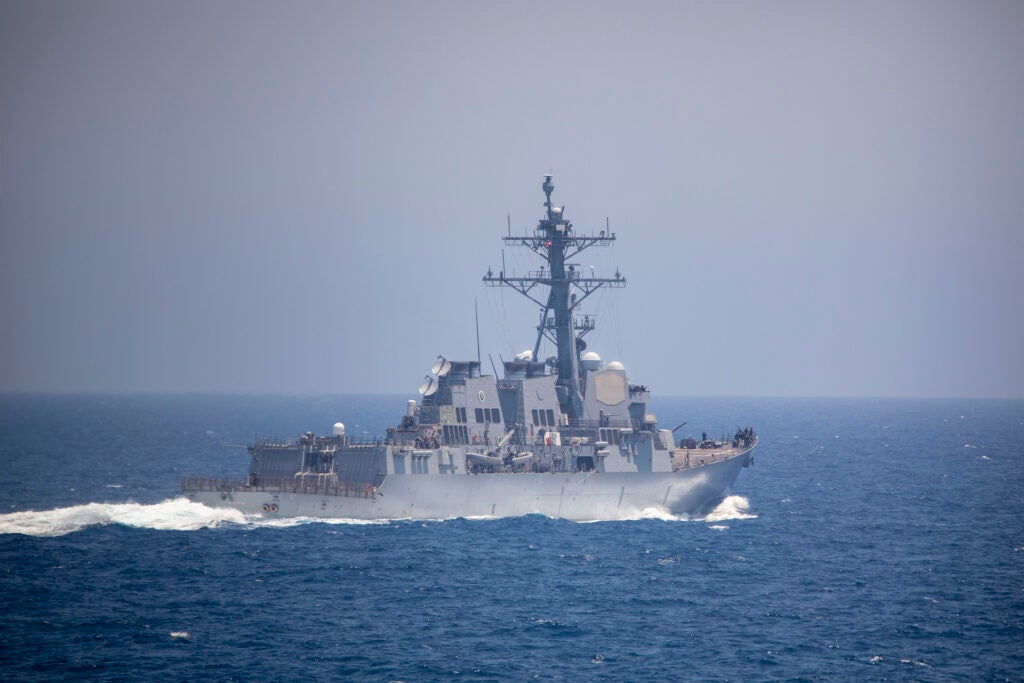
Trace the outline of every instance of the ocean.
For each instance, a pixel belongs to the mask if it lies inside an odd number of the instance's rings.
[[[665,516],[580,523],[535,516],[507,519],[368,522],[252,519],[186,502],[177,491],[185,475],[242,477],[248,464],[243,446],[258,434],[292,436],[344,421],[350,435],[381,434],[402,412],[407,396],[38,396],[0,395],[0,679],[6,681],[289,681],[301,679],[359,681],[675,681],[1024,680],[1024,400],[659,398],[652,407],[663,427],[689,422],[680,432],[722,434],[752,424],[761,436],[753,467],[742,471],[732,495],[704,519]]]

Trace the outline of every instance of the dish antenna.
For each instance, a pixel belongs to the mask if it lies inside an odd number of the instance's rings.
[[[437,392],[438,386],[436,380],[428,375],[420,386],[418,391],[422,396],[427,397],[432,395]]]
[[[451,370],[451,362],[447,360],[442,356],[439,355],[437,362],[432,366],[431,372],[438,377],[443,377]]]

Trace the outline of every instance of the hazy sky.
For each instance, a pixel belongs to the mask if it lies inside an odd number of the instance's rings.
[[[531,231],[542,212],[541,174],[555,172],[555,197],[579,231],[599,231],[609,217],[618,245],[581,256],[581,265],[608,276],[619,266],[630,285],[592,297],[599,326],[590,347],[659,394],[1024,397],[1024,2],[330,2],[1,2],[0,7],[0,391],[413,392],[436,357],[475,358],[474,299],[479,305],[484,365],[532,346],[537,308],[513,292],[485,288],[479,280],[489,266],[499,268],[508,212],[515,232]],[[507,267],[521,272],[538,262],[506,249]]]

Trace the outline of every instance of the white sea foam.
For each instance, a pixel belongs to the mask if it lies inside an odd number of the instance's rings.
[[[113,524],[161,530],[194,530],[206,527],[214,527],[223,522],[243,524],[247,521],[240,512],[231,509],[211,508],[188,500],[183,497],[154,504],[122,503],[117,504],[97,503],[48,510],[16,512],[0,515],[0,533],[15,533],[36,536],[59,536],[75,532],[91,526]]]
[[[634,521],[651,519],[665,521],[684,521],[684,518],[673,514],[665,508],[660,506],[654,506],[642,509],[632,508],[626,508],[613,512],[609,511],[606,516],[591,519],[579,520],[570,520],[585,524],[608,522],[613,521]]]
[[[169,634],[171,638],[176,639],[185,639],[187,640],[191,638],[190,634],[186,631],[174,631]]]
[[[382,525],[402,520],[376,519],[333,518],[291,517],[268,519],[257,517],[252,517],[244,520],[253,526],[273,528],[288,528],[310,524],[349,525]]]
[[[628,519],[642,519],[646,520],[650,519],[666,521],[681,521],[681,517],[673,514],[665,508],[658,506],[645,508],[640,511],[638,515],[628,517]]]
[[[659,520],[663,521],[682,522],[696,521],[701,522],[719,522],[737,519],[755,519],[757,515],[749,513],[749,501],[741,496],[733,495],[727,497],[713,510],[704,516],[675,515],[665,508],[660,506],[654,506],[638,510],[623,510],[613,516],[606,518],[588,520],[584,523],[616,521]]]
[[[311,524],[344,525],[384,525],[403,520],[376,519],[291,517],[267,519],[261,516],[247,516],[234,509],[209,507],[182,497],[154,504],[124,503],[95,503],[49,510],[16,512],[0,515],[0,534],[21,534],[35,536],[61,536],[93,526],[113,524],[158,530],[189,531],[218,526],[223,523],[242,525],[249,528],[258,527],[284,529]],[[673,514],[662,506],[654,506],[638,510],[624,510],[617,514],[587,522],[652,520],[721,522],[728,520],[757,518],[749,512],[749,503],[745,497],[733,495],[726,498],[705,517],[694,517]],[[483,521],[501,519],[500,517],[483,516],[468,519]],[[425,520],[442,523],[450,519]],[[712,527],[716,529],[729,528],[725,526]]]
[[[914,666],[930,668],[930,665],[923,661],[910,659],[911,658],[901,658],[899,661],[904,664],[913,664]]]
[[[719,522],[738,519],[752,519],[758,516],[749,512],[749,502],[745,497],[737,495],[732,495],[727,497],[713,510],[702,521],[713,522]]]

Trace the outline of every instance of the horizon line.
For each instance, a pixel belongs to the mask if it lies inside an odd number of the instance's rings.
[[[405,397],[416,394],[415,390],[407,392],[387,391],[383,392],[305,391],[260,391],[248,390],[226,391],[200,390],[132,390],[126,391],[104,390],[0,390],[1,397],[164,397],[187,396],[226,397],[234,396],[291,397],[358,396]],[[827,400],[861,399],[868,400],[980,400],[1013,401],[1024,400],[1024,394],[1016,396],[950,395],[911,395],[831,394],[809,394],[680,394],[662,393],[658,397],[667,398],[710,399],[804,399]]]

